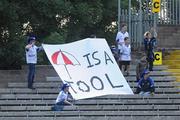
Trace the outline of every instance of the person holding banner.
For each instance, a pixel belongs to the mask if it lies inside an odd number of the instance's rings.
[[[29,37],[28,38],[28,45],[25,46],[26,56],[26,61],[29,67],[28,78],[28,88],[32,89],[36,89],[33,87],[33,85],[35,74],[35,65],[37,62],[37,52],[41,51],[42,50],[44,49],[42,47],[38,47],[35,45],[36,41],[36,37],[35,36],[31,36]]]
[[[146,70],[144,70],[144,71],[140,80],[139,80],[137,88],[136,93],[144,96],[147,96],[151,94],[154,94],[155,90],[154,81],[150,76],[150,71]]]
[[[130,68],[131,56],[131,49],[129,37],[126,37],[124,38],[125,44],[123,44],[120,52],[120,60],[121,58],[120,64],[120,68],[122,72],[124,69],[124,72],[128,77]]]
[[[118,32],[116,38],[116,46],[118,49],[119,53],[120,53],[122,49],[122,45],[126,44],[125,43],[124,39],[125,37],[129,37],[129,33],[127,31],[127,25],[126,24],[122,24],[121,27],[121,31]],[[119,61],[121,61],[120,57],[121,57],[119,54]],[[119,66],[120,68],[120,64],[119,62]]]
[[[59,93],[54,106],[52,108],[53,111],[62,111],[64,107],[65,104],[70,105],[74,106],[73,105],[72,103],[68,101],[69,89],[70,86],[66,83],[67,84],[63,84],[63,85],[60,92]]]
[[[156,38],[151,36],[153,35],[148,31],[149,32],[147,32],[143,35],[145,36],[144,41],[144,45],[146,56],[147,54],[148,67],[150,71],[153,71],[153,67],[154,57],[154,49],[156,45]]]

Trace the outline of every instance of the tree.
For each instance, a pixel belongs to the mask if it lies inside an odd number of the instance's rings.
[[[14,68],[20,67],[24,60],[24,46],[26,42],[26,38],[23,34],[22,30],[23,28],[23,24],[29,22],[29,24],[32,28],[32,34],[36,35],[38,39],[42,39],[47,37],[55,32],[60,32],[59,27],[56,16],[59,15],[59,16],[58,20],[62,19],[66,17],[69,10],[68,4],[69,3],[61,0],[28,0],[30,1],[22,0],[1,0],[0,3],[0,18],[1,16],[0,25],[0,34],[1,32],[0,39],[0,67],[1,69],[5,69]],[[27,30],[27,35],[29,34]],[[58,37],[60,36],[55,36]]]
[[[111,44],[114,39],[117,27],[113,23],[117,21],[117,1],[101,0],[27,0],[1,0],[0,3],[0,56],[0,65],[1,69],[7,67],[18,66],[18,67],[24,63],[25,57],[24,47],[27,42],[26,36],[33,34],[38,38],[39,42],[48,43],[62,43],[74,41],[84,38],[89,37],[93,34],[96,34],[97,37],[105,37]],[[40,63],[46,63],[42,58]]]
[[[68,28],[66,29],[68,30],[66,42],[69,42],[84,38],[88,37],[92,34],[95,34],[96,29],[94,29],[98,23],[102,20],[102,15],[103,7],[101,1],[102,0],[85,0],[87,1],[81,0],[71,0],[71,7],[72,7],[71,11],[69,15],[69,22],[67,24]]]
[[[18,7],[14,4],[5,0],[1,0],[3,1],[0,1],[0,19],[1,17],[0,24],[0,61],[0,68],[2,69],[6,69],[13,66],[14,67],[16,67],[20,65],[22,61],[22,56],[21,58],[22,50],[21,51],[22,40],[21,31],[19,25],[20,27],[20,23],[18,20],[19,17],[18,16],[15,9]]]

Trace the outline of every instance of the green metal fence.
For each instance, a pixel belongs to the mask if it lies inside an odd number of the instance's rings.
[[[139,48],[142,46],[143,36],[144,32],[149,31],[152,29],[150,28],[155,28],[156,31],[157,29],[156,25],[180,25],[180,0],[161,0],[161,9],[159,13],[152,13],[151,9],[152,1],[153,0],[146,0],[146,2],[142,2],[142,0],[138,0],[139,2],[139,8],[135,10],[136,9],[121,9],[119,5],[119,15],[118,19],[120,24],[123,23],[127,23],[128,25],[128,31],[130,35],[132,46],[134,48]],[[130,2],[131,4],[131,0],[129,0],[129,7],[131,7]],[[154,32],[153,30],[152,32]],[[119,3],[120,5],[120,2]]]

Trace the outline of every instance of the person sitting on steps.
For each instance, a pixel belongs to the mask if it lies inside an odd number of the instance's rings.
[[[140,80],[139,80],[137,88],[136,93],[144,96],[149,96],[150,94],[154,94],[155,90],[154,81],[150,76],[150,71],[146,70],[144,70],[144,71]]]
[[[53,111],[62,111],[64,107],[65,104],[73,106],[73,104],[67,100],[70,100],[68,99],[69,95],[69,86],[70,88],[69,84],[65,83],[67,84],[63,84],[63,85],[60,92],[59,91],[59,95],[57,97],[55,104],[52,108]]]

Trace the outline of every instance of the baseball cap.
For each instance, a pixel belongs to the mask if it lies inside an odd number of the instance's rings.
[[[36,37],[34,36],[30,36],[28,39],[28,45],[31,41],[35,41],[36,39]]]
[[[68,87],[70,87],[70,85],[66,83],[64,84],[63,85],[61,89],[62,90],[63,90]]]

